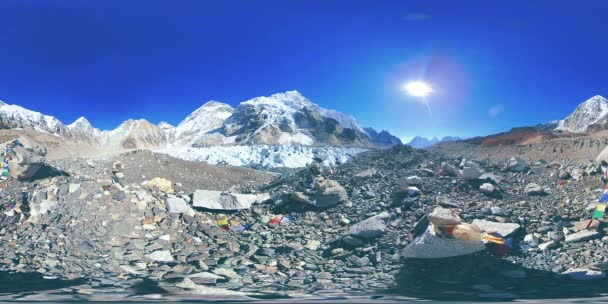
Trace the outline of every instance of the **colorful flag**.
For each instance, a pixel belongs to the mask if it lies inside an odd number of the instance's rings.
[[[604,216],[605,210],[606,205],[604,204],[598,204],[596,207],[596,209],[593,214],[592,217],[592,219],[596,219],[601,218]]]

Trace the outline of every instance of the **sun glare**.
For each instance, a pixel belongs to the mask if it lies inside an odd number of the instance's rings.
[[[433,90],[430,85],[424,82],[420,81],[415,81],[407,83],[403,86],[404,90],[410,95],[416,97],[425,97],[432,93],[434,91]]]

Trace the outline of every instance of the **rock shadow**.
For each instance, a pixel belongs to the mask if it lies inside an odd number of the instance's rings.
[[[44,279],[42,274],[36,273],[11,273],[2,271],[4,272],[0,272],[0,293],[5,294],[26,293],[40,291],[51,290],[74,286],[86,283],[85,279],[66,280],[56,279]]]
[[[588,281],[582,281],[573,279],[568,276],[546,271],[524,268],[485,252],[477,254],[441,259],[405,259],[400,271],[396,277],[396,287],[394,291],[397,295],[432,300],[448,300],[471,301],[496,300],[581,298],[600,296],[608,291],[608,279],[603,279]]]
[[[45,164],[30,178],[26,180],[29,181],[33,181],[41,179],[50,178],[48,177],[66,176],[70,176],[70,174],[65,171],[61,170],[58,169],[52,166]]]

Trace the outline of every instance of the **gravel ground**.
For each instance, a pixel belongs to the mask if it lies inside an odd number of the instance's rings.
[[[226,294],[241,296],[278,294],[352,295],[389,292],[404,288],[413,291],[416,276],[436,262],[423,263],[401,259],[400,252],[425,228],[424,217],[439,205],[456,210],[465,222],[481,219],[499,223],[515,223],[522,227],[511,235],[514,245],[508,254],[497,254],[490,245],[483,254],[493,258],[480,260],[480,265],[502,265],[503,261],[521,267],[524,278],[532,278],[537,270],[556,275],[568,269],[583,268],[602,274],[608,264],[604,220],[586,230],[577,221],[588,221],[603,188],[596,175],[598,168],[588,164],[564,166],[558,163],[518,164],[530,167],[522,172],[513,172],[513,164],[481,162],[474,166],[501,176],[503,180],[494,184],[495,192],[486,195],[478,189],[485,181],[442,175],[442,163],[472,166],[461,159],[448,159],[423,151],[401,146],[387,150],[362,153],[348,163],[329,170],[312,166],[284,178],[254,170],[196,164],[146,152],[121,155],[124,171],[114,173],[109,161],[66,160],[51,163],[71,175],[49,177],[26,183],[12,182],[2,196],[23,200],[24,214],[0,215],[0,241],[7,245],[0,247],[0,268],[4,270],[41,273],[46,276],[73,279],[84,277],[91,288],[109,287],[125,290],[146,280],[155,281],[159,288],[171,293]],[[194,189],[229,190],[233,192],[267,192],[272,198],[240,211],[200,210],[177,212],[168,207],[168,199],[190,201]],[[175,192],[148,188],[143,182],[157,176],[172,180]],[[409,196],[403,188],[403,177],[419,176],[418,187],[424,195]],[[49,212],[36,216],[29,215],[27,206],[36,208],[51,204]],[[439,263],[446,273],[462,272],[458,263],[444,264]],[[529,182],[539,184],[541,194],[525,194]],[[590,234],[587,238],[565,241],[580,229]],[[230,230],[225,230],[217,225],[220,219],[228,219]],[[525,235],[534,233],[535,242],[524,242]],[[556,243],[541,251],[539,244]],[[245,230],[236,229],[242,224],[249,224]],[[464,284],[464,278],[449,277]],[[523,278],[520,272],[508,276]],[[500,290],[498,285],[484,291]],[[117,181],[108,186],[107,179]]]

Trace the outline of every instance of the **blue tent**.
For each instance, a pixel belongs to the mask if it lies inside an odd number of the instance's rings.
[[[599,202],[604,203],[602,202],[607,202],[608,200],[608,194],[606,194],[602,195],[599,199]]]

